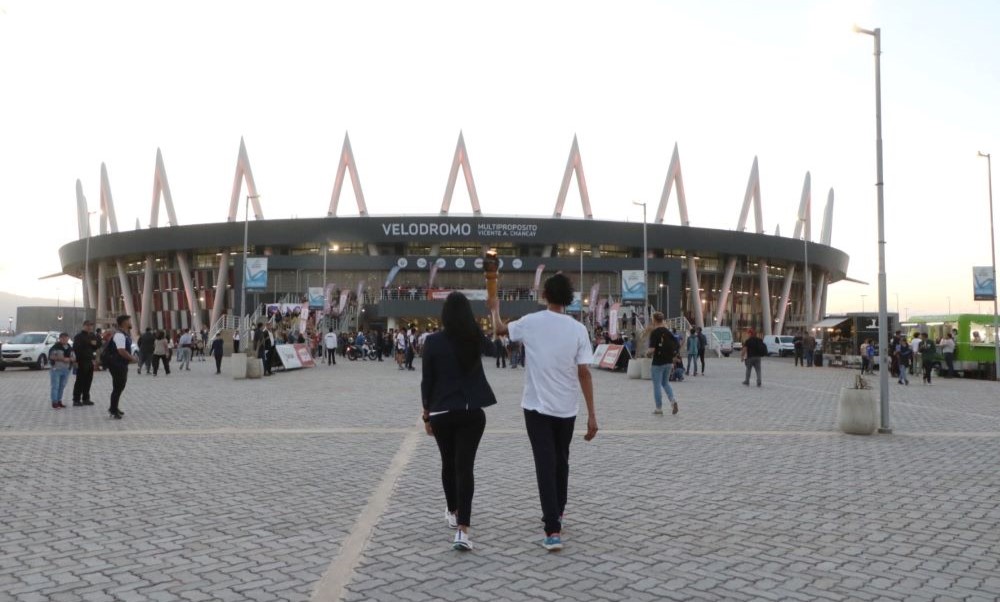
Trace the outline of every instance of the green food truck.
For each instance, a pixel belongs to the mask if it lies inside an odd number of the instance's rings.
[[[921,332],[927,332],[930,339],[937,342],[947,333],[951,332],[956,337],[955,370],[968,377],[994,378],[996,368],[994,316],[990,314],[952,314],[948,315],[932,315],[911,317],[899,324],[909,339]],[[935,363],[943,365],[939,348]]]

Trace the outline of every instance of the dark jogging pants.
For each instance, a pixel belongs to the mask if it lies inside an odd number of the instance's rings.
[[[526,426],[535,462],[536,475],[546,534],[561,533],[561,518],[567,502],[569,463],[569,449],[576,417],[563,418],[546,415],[532,410],[524,410]]]
[[[441,455],[442,465],[441,477],[449,512],[456,512],[458,524],[464,526],[470,526],[472,501],[474,493],[474,465],[476,453],[485,428],[486,421],[485,412],[481,409],[473,410],[454,410],[431,416],[431,427]]]
[[[94,366],[92,361],[81,361],[77,367],[77,374],[74,384],[72,398],[73,402],[90,401],[90,391],[92,384],[94,372]]]
[[[110,398],[110,404],[109,411],[116,414],[119,410],[119,404],[120,398],[127,384],[128,370],[128,365],[115,362],[108,366],[108,370],[112,378],[112,390]]]

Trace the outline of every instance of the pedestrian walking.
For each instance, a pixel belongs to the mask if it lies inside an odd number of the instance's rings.
[[[499,314],[499,301],[493,298],[488,301],[494,326],[494,334],[506,334],[514,341],[522,341],[532,360],[527,363],[522,404],[528,436],[531,443],[543,516],[545,537],[541,544],[549,551],[562,550],[562,519],[567,502],[569,467],[569,450],[581,395],[585,399],[588,415],[586,441],[592,440],[599,431],[595,413],[593,385],[589,367],[593,355],[587,330],[582,324],[565,313],[565,308],[573,302],[573,288],[568,276],[558,273],[546,280],[543,288],[546,310],[529,314],[508,324],[503,323]]]
[[[73,352],[73,348],[69,341],[69,334],[64,332],[59,334],[57,342],[51,347],[48,353],[48,358],[50,365],[50,398],[52,408],[58,410],[66,407],[62,402],[64,392],[75,357]]]
[[[469,532],[474,485],[474,466],[476,454],[486,425],[486,416],[483,408],[496,404],[497,400],[486,378],[481,358],[488,342],[480,330],[468,300],[462,293],[452,292],[446,298],[441,317],[444,331],[426,337],[423,350],[421,392],[426,433],[435,437],[442,461],[441,477],[447,506],[445,517],[450,527],[455,530],[453,548],[462,551],[472,550]]]
[[[337,335],[331,327],[324,337],[324,345],[327,362],[328,365],[336,365],[336,353],[338,345]]]
[[[687,367],[686,374],[690,375],[692,364],[694,365],[694,376],[697,376],[698,372],[698,340],[695,328],[691,328],[686,342],[687,362]]]
[[[194,337],[188,329],[184,329],[180,337],[178,345],[178,370],[190,370],[190,363],[192,358]]]
[[[793,338],[794,355],[795,361],[794,366],[800,367],[805,365],[804,359],[803,342],[803,337],[801,332],[797,332]]]
[[[935,358],[936,350],[936,346],[932,339],[929,338],[928,333],[923,332],[919,335],[921,340],[919,349],[921,356],[923,371],[923,382],[928,385],[932,384],[932,377],[933,362]]]
[[[757,387],[762,387],[761,366],[761,358],[768,355],[767,347],[763,340],[757,336],[755,329],[751,328],[748,331],[749,337],[744,341],[741,353],[741,358],[745,364],[745,378],[742,384],[748,387],[750,382],[751,370],[755,370]],[[808,346],[806,350],[808,354]]]
[[[696,327],[697,349],[697,353],[701,366],[701,372],[704,377],[705,374],[705,357],[707,346],[707,338],[701,327]]]
[[[671,404],[671,414],[678,414],[679,408],[673,391],[669,382],[673,368],[675,358],[679,350],[675,339],[665,326],[664,316],[663,312],[654,312],[652,317],[653,323],[653,329],[650,335],[647,356],[652,357],[652,366],[651,373],[653,388],[655,408],[653,414],[658,415],[663,415],[662,404],[662,391],[665,391]]]
[[[232,337],[233,345],[233,353],[236,354],[240,353],[240,349],[241,337],[239,330],[235,330]]]
[[[212,342],[210,351],[215,361],[216,369],[216,374],[221,374],[221,367],[224,354],[224,341],[222,337],[222,333],[218,332]]]
[[[803,351],[805,358],[806,366],[813,367],[815,358],[815,352],[817,344],[816,339],[812,334],[813,333],[807,331],[803,338]]]
[[[76,376],[73,387],[72,398],[73,406],[91,406],[95,404],[91,401],[91,389],[97,356],[100,349],[101,341],[93,331],[93,322],[85,319],[81,332],[76,335],[73,340],[73,351],[76,361]]]
[[[155,337],[151,328],[147,327],[144,333],[139,338],[138,343],[139,353],[138,372],[141,376],[144,367],[147,374],[151,374],[155,343]]]
[[[166,335],[164,331],[160,330],[156,332],[156,339],[154,347],[153,372],[154,377],[158,374],[161,363],[166,376],[170,374],[170,357],[171,351],[170,344],[170,340]]]
[[[944,377],[951,378],[956,375],[954,368],[955,349],[956,347],[955,341],[951,333],[947,333],[939,340],[938,344],[940,347],[947,369]]]
[[[132,341],[128,333],[132,329],[131,317],[127,315],[119,315],[116,320],[116,330],[102,353],[102,363],[110,372],[112,379],[112,390],[110,398],[109,415],[114,419],[121,419],[125,413],[120,411],[120,398],[127,384],[128,370],[128,364],[136,362],[136,358],[132,355]]]
[[[494,337],[494,351],[496,358],[496,367],[506,369],[507,365],[506,348],[505,337],[504,337],[498,335]]]
[[[905,335],[900,335],[896,348],[896,354],[898,365],[898,383],[903,384],[908,386],[909,382],[908,375],[909,371],[909,367],[913,357],[913,350]]]

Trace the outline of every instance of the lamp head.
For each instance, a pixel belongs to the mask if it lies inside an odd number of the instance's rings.
[[[979,157],[983,157],[987,158],[991,157],[989,153],[985,153],[981,151],[978,151],[977,153]]]

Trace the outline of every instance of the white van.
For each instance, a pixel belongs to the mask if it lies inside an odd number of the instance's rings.
[[[729,357],[733,351],[733,336],[730,328],[723,326],[704,327],[703,332],[706,336],[709,350],[714,351],[725,357]]]
[[[794,345],[794,337],[786,335],[771,335],[763,337],[767,348],[769,355],[776,355],[780,357],[794,355],[795,350]]]

